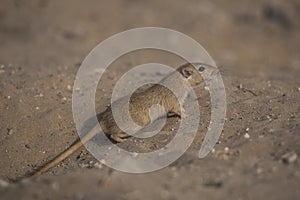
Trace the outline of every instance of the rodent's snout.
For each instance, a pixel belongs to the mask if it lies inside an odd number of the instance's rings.
[[[211,74],[213,76],[219,75],[220,73],[220,72],[217,68],[213,70]]]

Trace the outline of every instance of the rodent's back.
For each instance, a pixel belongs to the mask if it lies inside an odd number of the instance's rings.
[[[129,112],[133,121],[140,126],[144,126],[151,122],[149,111],[152,106],[158,104],[165,108],[165,112],[175,111],[180,113],[180,104],[182,104],[186,97],[191,87],[203,82],[203,80],[201,76],[193,65],[188,63],[181,66],[162,80],[160,84],[156,84],[145,90],[141,92],[134,92],[130,98],[129,105]],[[108,123],[110,128],[113,128],[114,122],[111,111],[106,111],[106,118],[103,123]],[[123,110],[123,104],[125,104],[121,99],[120,101],[114,102],[113,105],[119,108],[121,113]],[[168,87],[173,88],[178,96],[176,96]],[[160,117],[158,113],[154,118]],[[111,107],[107,108],[111,110]]]

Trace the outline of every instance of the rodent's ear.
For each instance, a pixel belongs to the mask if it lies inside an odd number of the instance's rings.
[[[193,70],[192,69],[184,68],[181,70],[182,75],[186,78],[188,78],[193,74]]]

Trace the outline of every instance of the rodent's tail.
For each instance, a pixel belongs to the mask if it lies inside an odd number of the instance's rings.
[[[70,147],[60,154],[50,161],[45,165],[38,169],[38,170],[31,174],[31,176],[37,176],[42,174],[46,172],[57,165],[58,164],[73,153],[83,145],[80,139],[76,139],[78,140],[70,146]]]
[[[95,126],[92,130],[85,135],[81,140],[79,139],[78,139],[68,148],[63,152],[50,161],[45,165],[40,168],[36,171],[30,174],[30,176],[37,176],[42,174],[46,172],[50,169],[54,167],[66,158],[72,154],[81,147],[85,143],[94,137],[97,133],[97,126]]]

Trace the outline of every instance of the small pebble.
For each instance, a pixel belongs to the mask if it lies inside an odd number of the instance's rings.
[[[13,128],[7,128],[7,133],[8,135],[12,135],[13,133]]]
[[[227,148],[226,146],[224,149],[225,152],[228,152],[229,150],[228,146]]]
[[[247,132],[251,129],[248,128],[250,127],[246,128],[246,132]]]
[[[300,87],[298,87],[298,91],[300,91]]]
[[[177,178],[179,174],[178,170],[175,166],[171,166],[173,167],[170,167],[172,174],[171,173],[172,177],[173,178]]]
[[[169,168],[173,171],[176,171],[177,170],[176,166],[172,166]]]
[[[287,164],[289,164],[294,163],[297,159],[297,154],[294,152],[290,152],[286,153],[281,157],[283,162]]]
[[[0,187],[8,187],[9,185],[9,183],[7,181],[0,179]]]
[[[256,171],[257,174],[261,174],[263,170],[261,168],[257,168]]]
[[[37,110],[41,109],[37,106],[37,107],[34,108]]]
[[[11,96],[7,96],[7,99],[11,99]]]
[[[134,152],[132,155],[133,157],[137,157],[138,153]]]
[[[28,178],[23,178],[22,180],[21,178],[20,184],[23,186],[28,186],[30,183],[30,179]]]
[[[103,164],[106,164],[106,161],[103,159],[102,159],[99,161]]]
[[[59,183],[57,182],[53,182],[51,185],[52,189],[56,191],[58,191],[60,187],[59,188]]]
[[[91,166],[89,164],[85,163],[79,163],[79,167],[82,168],[89,168]]]
[[[279,144],[279,146],[284,146],[285,144],[284,140],[283,142],[282,140]]]
[[[236,87],[240,90],[244,89],[243,88],[243,85],[241,84],[240,84]]]
[[[43,95],[44,94],[40,93],[34,96],[35,98],[39,97],[43,97]]]
[[[247,132],[244,136],[244,138],[249,139],[250,137],[250,136]]]
[[[94,164],[94,167],[98,169],[102,169],[103,167],[102,163],[98,162]]]
[[[67,85],[67,89],[71,91],[72,89],[71,85]]]
[[[1,69],[0,70],[0,74],[4,73],[6,71]]]

